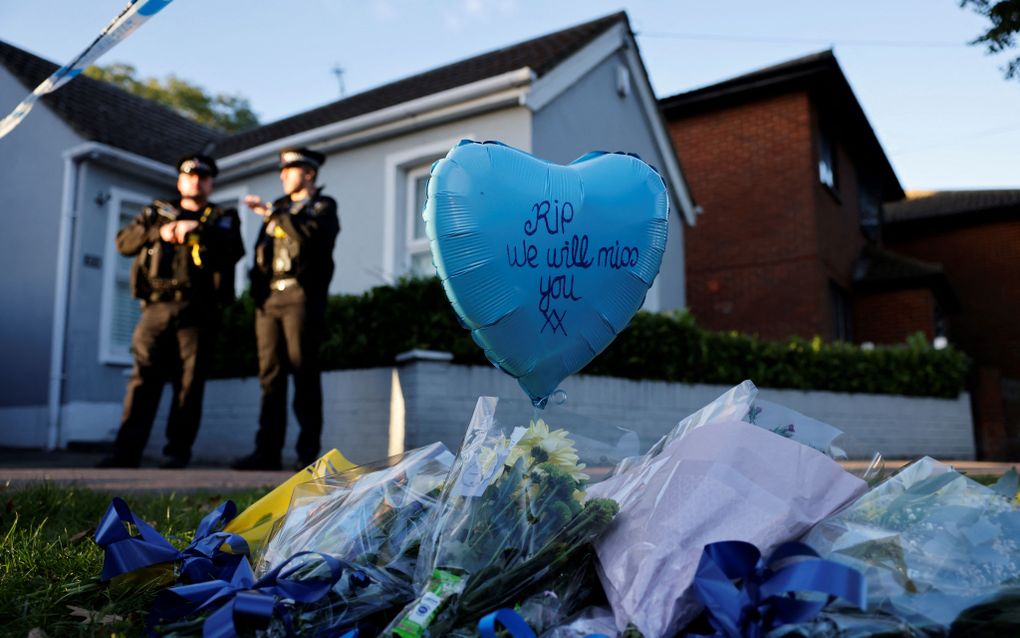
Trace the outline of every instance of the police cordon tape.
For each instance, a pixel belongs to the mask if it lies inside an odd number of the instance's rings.
[[[0,140],[12,131],[29,113],[35,104],[41,97],[58,89],[77,76],[88,66],[136,30],[150,18],[170,4],[174,0],[133,0],[114,18],[92,43],[69,63],[56,71],[39,85],[8,115],[0,121]]]

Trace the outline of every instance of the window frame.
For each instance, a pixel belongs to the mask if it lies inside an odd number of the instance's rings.
[[[425,142],[416,146],[408,146],[386,156],[384,162],[383,212],[381,263],[378,275],[386,283],[392,285],[402,276],[409,273],[406,230],[404,238],[399,238],[399,230],[402,226],[406,229],[406,220],[409,204],[400,198],[407,199],[407,177],[408,171],[442,158],[461,141],[467,139],[477,139],[477,135],[470,130],[466,130],[456,137]],[[401,214],[406,218],[401,220]]]
[[[839,183],[838,150],[836,142],[829,128],[820,123],[818,129],[817,154],[818,152],[817,171],[818,182],[841,204]],[[831,177],[831,184],[824,180],[822,170],[823,162],[826,158],[826,149],[828,152],[827,156]]]
[[[428,276],[413,272],[414,257],[423,254],[430,254],[429,240],[426,234],[420,237],[415,235],[416,220],[422,215],[423,210],[417,210],[417,186],[418,180],[424,177],[426,181],[426,190],[431,174],[431,163],[407,169],[405,173],[406,186],[405,201],[405,215],[406,219],[405,234],[405,246],[404,265],[406,273],[413,276]],[[434,265],[432,275],[435,275]]]
[[[101,364],[121,366],[133,364],[130,339],[125,349],[114,348],[112,332],[116,290],[119,278],[118,263],[119,259],[135,259],[122,256],[116,249],[116,234],[122,226],[121,213],[125,204],[138,204],[138,212],[154,200],[154,194],[145,194],[112,186],[109,191],[110,197],[107,202],[107,223],[105,247],[103,261],[103,278],[100,305],[100,314],[98,342],[98,359]],[[130,296],[130,268],[127,273],[128,293]]]

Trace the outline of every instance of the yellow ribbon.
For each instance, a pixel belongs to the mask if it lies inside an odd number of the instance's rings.
[[[191,248],[191,257],[196,267],[202,267],[202,261],[200,253],[201,249],[198,235],[193,233],[188,236],[188,244]],[[205,223],[213,211],[212,207],[207,206],[203,212],[199,220],[199,229]]]

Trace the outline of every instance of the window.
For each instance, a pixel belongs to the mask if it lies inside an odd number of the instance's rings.
[[[408,271],[412,276],[421,277],[435,276],[436,270],[433,264],[429,241],[426,235],[425,224],[423,214],[427,198],[427,187],[430,175],[430,165],[416,167],[407,171],[407,225],[406,244],[408,256]]]
[[[872,239],[878,238],[881,225],[880,210],[880,199],[878,193],[873,189],[868,187],[866,183],[862,183],[859,187],[858,201],[860,214],[860,224],[863,231],[866,236]]]
[[[132,361],[130,350],[132,333],[140,315],[140,307],[137,299],[132,296],[130,286],[130,269],[134,258],[122,256],[117,252],[115,243],[117,231],[131,221],[143,207],[152,201],[152,197],[112,188],[109,200],[105,254],[103,262],[103,289],[100,312],[99,359],[101,363],[130,365]]]
[[[852,342],[852,309],[849,296],[844,289],[831,281],[829,285],[833,324],[833,340],[848,342]]]
[[[836,151],[834,142],[828,130],[823,127],[819,129],[819,141],[818,145],[819,155],[819,178],[822,184],[826,186],[834,193],[838,192],[838,181],[836,161]]]
[[[433,276],[436,272],[433,266],[422,213],[426,202],[426,193],[432,164],[447,153],[462,140],[478,138],[471,130],[464,130],[456,137],[433,141],[413,147],[405,147],[385,157],[382,230],[382,244],[380,253],[379,274],[382,280],[391,284],[403,275]]]

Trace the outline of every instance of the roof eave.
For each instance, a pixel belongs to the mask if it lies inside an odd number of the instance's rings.
[[[228,172],[276,155],[278,149],[287,146],[315,146],[340,137],[352,137],[365,132],[414,120],[421,126],[426,126],[430,114],[463,106],[467,107],[480,100],[496,97],[504,104],[514,103],[520,104],[524,94],[535,78],[535,73],[527,66],[512,71],[371,112],[272,140],[257,146],[223,157],[218,163],[222,171]]]
[[[865,151],[876,158],[882,184],[882,201],[891,201],[904,198],[904,192],[894,169],[861,105],[834,55],[830,51],[814,55],[804,63],[782,66],[773,71],[767,70],[754,72],[715,84],[665,98],[659,102],[666,119],[681,117],[737,103],[756,99],[764,95],[799,89],[810,90],[821,85],[828,80],[834,80],[839,90],[849,97],[849,115],[855,127],[862,132],[866,147]]]

